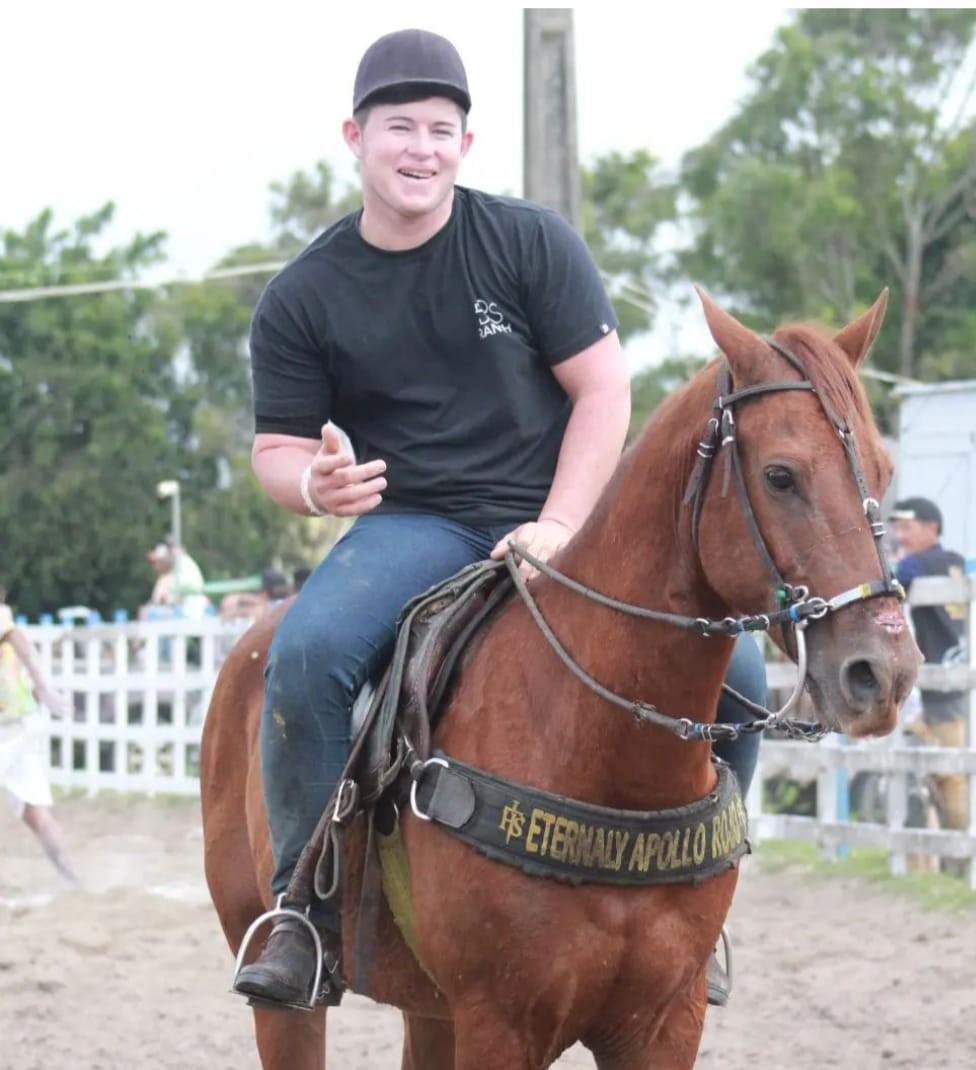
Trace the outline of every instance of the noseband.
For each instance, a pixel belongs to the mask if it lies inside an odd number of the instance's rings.
[[[681,739],[718,741],[737,738],[741,732],[757,732],[775,726],[795,738],[817,740],[829,731],[821,724],[791,720],[786,716],[798,703],[806,675],[806,650],[804,634],[807,624],[860,601],[891,596],[904,600],[905,592],[892,571],[884,545],[885,528],[878,501],[870,496],[851,428],[837,414],[827,398],[812,384],[800,359],[772,337],[764,340],[800,374],[801,380],[763,383],[735,390],[727,360],[719,368],[718,391],[681,504],[692,507],[692,542],[699,554],[699,523],[709,480],[717,455],[724,455],[721,495],[725,497],[732,477],[753,542],[773,582],[778,609],[765,614],[715,619],[690,617],[652,610],[610,598],[568,577],[512,541],[506,558],[515,586],[545,638],[569,670],[600,696],[634,714],[638,719],[669,729]],[[721,635],[732,637],[747,631],[767,631],[776,625],[792,629],[798,671],[795,691],[779,711],[773,712],[756,705],[723,683],[723,688],[759,718],[739,724],[715,724],[668,716],[649,704],[627,700],[604,687],[572,658],[546,621],[518,569],[518,560],[524,560],[543,574],[593,602],[639,618],[657,621],[707,636]],[[841,441],[875,542],[882,579],[865,581],[828,599],[810,594],[808,587],[789,585],[776,565],[760,529],[742,472],[734,415],[736,406],[769,394],[798,390],[812,392]]]

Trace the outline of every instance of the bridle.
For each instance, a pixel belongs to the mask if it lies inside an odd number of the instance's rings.
[[[723,362],[719,370],[718,394],[702,440],[698,446],[697,459],[683,498],[683,504],[693,506],[692,537],[695,550],[699,550],[698,531],[705,490],[717,450],[725,450],[726,464],[722,486],[722,497],[727,495],[730,473],[734,475],[736,489],[753,541],[772,580],[779,601],[801,605],[799,619],[816,619],[832,611],[861,600],[892,595],[904,597],[904,592],[893,574],[884,545],[885,526],[881,518],[879,502],[870,495],[851,429],[846,420],[839,417],[826,397],[814,387],[798,357],[774,339],[766,338],[766,342],[792,365],[802,378],[798,381],[782,381],[755,385],[734,391],[729,363]],[[793,589],[784,579],[774,561],[759,527],[742,472],[734,412],[736,405],[770,394],[801,389],[813,393],[841,441],[872,533],[881,569],[882,579],[860,584],[830,599],[790,596]]]
[[[858,602],[891,595],[903,600],[906,593],[894,575],[884,545],[885,528],[878,501],[870,496],[850,425],[840,418],[824,394],[815,388],[798,356],[774,339],[764,340],[798,372],[802,379],[762,383],[735,390],[728,361],[720,364],[717,393],[681,504],[692,509],[692,543],[699,554],[699,527],[703,504],[716,458],[721,455],[726,459],[720,494],[725,497],[732,478],[752,540],[773,582],[778,609],[765,614],[713,619],[661,612],[614,599],[575,581],[512,541],[506,559],[515,587],[546,640],[570,671],[601,697],[631,712],[637,719],[666,728],[683,740],[711,740],[736,739],[741,732],[756,732],[775,727],[796,738],[816,740],[830,730],[821,724],[791,720],[787,716],[797,704],[805,682],[807,660],[804,632],[808,624]],[[724,684],[723,688],[751,712],[761,715],[754,720],[735,724],[713,724],[667,715],[652,705],[618,696],[585,671],[568,653],[544,617],[517,566],[523,560],[564,587],[600,605],[639,618],[661,622],[708,637],[718,635],[733,637],[748,631],[767,631],[776,625],[791,629],[796,655],[797,683],[791,696],[780,710],[774,712],[756,705]],[[770,394],[798,390],[812,392],[842,443],[874,541],[881,570],[881,579],[863,582],[828,599],[811,595],[807,586],[788,584],[777,567],[759,527],[742,471],[736,431],[735,407]]]

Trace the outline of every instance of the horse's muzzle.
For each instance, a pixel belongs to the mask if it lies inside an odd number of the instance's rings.
[[[810,689],[821,720],[853,737],[885,734],[895,729],[899,710],[915,682],[920,658],[917,648],[909,630],[896,631],[879,626],[873,615],[852,608],[846,621],[841,613],[831,622],[823,622],[810,628],[807,634],[810,651],[808,672],[812,685]]]

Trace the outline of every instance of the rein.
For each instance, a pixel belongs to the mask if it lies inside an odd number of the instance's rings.
[[[870,496],[849,423],[839,418],[825,396],[810,382],[800,358],[771,337],[764,340],[802,376],[801,380],[757,384],[735,391],[728,362],[719,368],[719,389],[682,502],[692,507],[692,543],[699,553],[699,522],[713,461],[721,450],[726,460],[720,494],[725,497],[732,477],[754,543],[772,579],[781,608],[768,613],[713,619],[663,612],[617,600],[577,582],[511,540],[506,560],[514,585],[543,636],[566,667],[591,690],[609,702],[628,711],[639,720],[669,730],[682,740],[709,741],[735,740],[741,734],[776,728],[797,739],[817,741],[831,731],[821,723],[792,720],[787,715],[798,703],[805,682],[807,663],[804,631],[809,623],[860,601],[889,596],[905,599],[905,591],[893,574],[884,546],[885,527],[877,500]],[[729,724],[696,721],[666,714],[650,704],[625,698],[602,685],[574,660],[545,619],[517,565],[523,560],[542,574],[592,602],[634,617],[660,622],[707,637],[718,635],[733,637],[745,632],[765,632],[776,626],[792,628],[798,674],[794,691],[780,710],[773,712],[753,703],[724,683],[723,689],[759,717],[751,721]],[[814,394],[842,443],[875,544],[883,578],[863,582],[828,599],[810,595],[808,587],[787,584],[774,561],[759,527],[742,473],[734,414],[735,406],[773,393],[800,389]]]

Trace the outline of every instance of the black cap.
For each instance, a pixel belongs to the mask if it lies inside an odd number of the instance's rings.
[[[471,103],[464,66],[454,45],[444,37],[419,29],[409,29],[388,34],[375,41],[366,51],[361,59],[355,80],[353,99],[353,112],[370,103],[376,103],[389,94],[404,103],[404,91],[417,94],[414,100],[429,96],[445,96],[457,102],[467,114]]]
[[[897,501],[890,514],[890,520],[918,520],[924,522],[933,522],[937,525],[937,529],[941,534],[942,526],[942,515],[937,505],[928,499],[921,497],[912,497]]]

